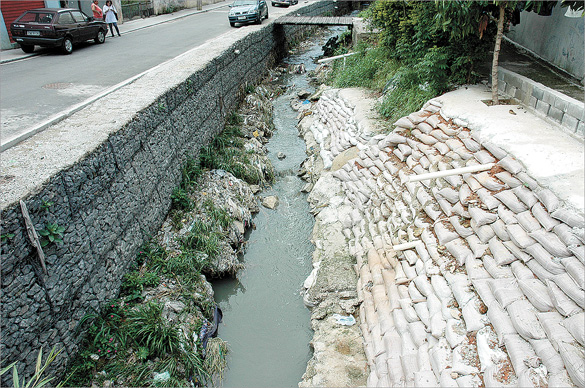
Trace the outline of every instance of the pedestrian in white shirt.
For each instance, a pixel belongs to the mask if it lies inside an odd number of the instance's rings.
[[[117,11],[111,0],[107,0],[102,10],[104,15],[105,15],[105,21],[109,26],[111,32],[111,36],[114,37],[114,33],[113,28],[115,27],[116,30],[118,34],[118,36],[121,36],[117,25]]]

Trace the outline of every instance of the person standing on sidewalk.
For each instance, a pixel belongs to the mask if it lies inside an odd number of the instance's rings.
[[[93,16],[94,20],[103,20],[103,14],[102,10],[98,5],[98,0],[93,0],[93,2],[91,5],[92,13],[93,11]]]
[[[118,34],[118,36],[121,36],[117,25],[118,18],[117,17],[117,11],[111,0],[107,0],[103,9],[103,12],[105,16],[105,21],[109,26],[111,33],[112,38],[114,35],[113,27],[114,29],[114,26]]]

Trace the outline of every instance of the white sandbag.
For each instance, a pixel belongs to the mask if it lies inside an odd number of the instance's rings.
[[[540,190],[535,193],[537,197],[544,205],[549,212],[553,212],[557,209],[559,205],[559,201],[557,197],[551,190],[547,189],[543,189],[541,190]]]
[[[563,324],[564,319],[558,312],[554,311],[552,312],[544,313],[540,313],[538,316],[541,323],[544,329],[551,344],[555,350],[559,351],[559,343],[569,343],[574,342],[574,338],[569,331],[565,328]]]
[[[407,322],[411,323],[419,320],[419,318],[416,312],[413,307],[412,301],[409,299],[400,299],[399,301],[402,311]]]
[[[524,169],[521,163],[510,155],[507,155],[507,156],[500,160],[498,163],[500,166],[512,174],[517,174],[522,171],[524,171]]]
[[[475,192],[483,188],[479,182],[473,177],[471,173],[466,173],[462,175],[463,180],[464,180],[471,190],[471,191]]]
[[[501,307],[497,301],[495,301],[488,306],[488,310],[487,314],[490,322],[493,326],[499,339],[499,343],[502,344],[504,339],[506,335],[517,334],[516,330],[509,316],[505,310]]]
[[[567,271],[569,275],[581,288],[585,287],[585,267],[578,259],[573,256],[561,259],[561,262]]]
[[[430,318],[426,302],[420,302],[414,304],[414,308],[417,314],[420,319],[425,325],[428,328],[430,325]]]
[[[405,296],[405,297],[417,302],[425,300],[425,298],[423,294],[419,291],[414,282],[410,282],[410,283],[407,288],[407,292]]]
[[[535,243],[536,242],[533,238],[528,235],[523,227],[518,224],[508,224],[507,227],[508,234],[512,242],[516,245],[521,248],[525,248]]]
[[[497,265],[501,266],[512,263],[516,260],[516,257],[509,252],[499,239],[494,237],[489,242],[489,247],[493,257],[497,264]]]
[[[532,214],[539,222],[548,233],[556,226],[560,224],[560,222],[550,216],[548,212],[540,203],[536,203],[532,208]]]
[[[434,291],[440,300],[450,299],[452,296],[451,288],[449,286],[443,276],[439,275],[431,276],[431,284]]]
[[[501,220],[499,219],[490,225],[493,230],[498,238],[503,241],[509,241],[510,239],[509,235],[506,228],[506,224]]]
[[[522,185],[522,182],[517,179],[508,172],[507,171],[503,171],[495,174],[496,177],[509,186],[509,187],[514,188],[520,185]]]
[[[508,385],[500,381],[501,378],[496,377],[499,376],[501,371],[502,365],[494,365],[487,367],[483,374],[483,378],[484,384],[486,388],[498,388],[507,387]]]
[[[508,266],[498,266],[494,259],[488,255],[483,255],[483,261],[484,267],[489,274],[494,278],[499,279],[499,278],[512,277],[514,276],[510,267]]]
[[[465,245],[461,239],[456,239],[445,244],[445,246],[449,252],[457,261],[460,266],[464,265],[465,262],[468,256],[474,258],[473,252]]]
[[[548,289],[549,295],[553,304],[558,312],[566,317],[569,317],[582,311],[582,309],[572,300],[551,280],[547,279],[545,283]]]
[[[466,183],[464,185],[463,183],[459,189],[459,198],[460,202],[464,205],[468,205],[468,198],[472,195],[472,191]]]
[[[521,338],[518,334],[505,335],[504,341],[508,354],[516,375],[519,375],[528,369],[527,362],[536,357],[536,355],[533,349],[528,342]]]
[[[585,293],[581,287],[580,288],[567,273],[562,273],[564,274],[555,275],[552,280],[556,283],[559,288],[567,295],[579,306],[583,309],[585,309]]]
[[[488,283],[494,296],[501,306],[505,309],[512,303],[516,301],[525,298],[523,293],[518,286],[516,279],[510,278],[504,278],[502,279],[493,279],[490,281]]]
[[[393,123],[394,126],[409,129],[413,129],[416,127],[415,126],[412,121],[407,117],[409,116],[404,116]]]
[[[585,229],[583,228],[572,228],[572,231],[575,236],[582,242],[580,243],[585,243]],[[570,244],[569,244],[567,245],[572,245]]]
[[[415,268],[409,264],[410,260],[408,258],[405,260],[401,260],[401,265],[404,272],[409,280],[410,280],[414,279],[417,275]],[[414,254],[414,252],[407,250],[408,251],[404,251],[401,253],[405,254],[409,252]]]
[[[573,254],[581,263],[585,264],[585,247],[584,245],[581,245],[577,246],[569,246],[568,248]]]
[[[451,318],[446,321],[445,336],[451,348],[454,348],[463,342],[466,338],[467,331],[464,322],[458,319]]]
[[[420,292],[420,293],[426,297],[427,296],[433,292],[432,287],[429,281],[428,280],[427,276],[419,275],[414,280],[416,287]]]
[[[548,339],[543,339],[539,340],[533,340],[529,341],[531,345],[542,362],[546,367],[549,372],[553,373],[557,373],[565,370],[564,364],[562,359],[559,354],[554,348],[551,343]]]
[[[451,288],[454,296],[460,308],[464,307],[474,296],[474,293],[470,289],[467,279],[463,280],[451,282]]]
[[[479,330],[485,326],[484,317],[479,311],[479,301],[477,297],[475,297],[467,303],[462,309],[462,313],[465,324],[468,331],[474,331]]]
[[[564,370],[556,373],[551,373],[548,380],[548,386],[558,388],[571,388],[575,387],[571,379],[568,374],[566,369],[562,369]]]
[[[416,353],[406,353],[401,356],[401,363],[404,374],[406,386],[413,386],[414,382],[414,376],[418,369],[418,361]]]
[[[468,211],[478,227],[489,224],[495,222],[498,218],[497,214],[487,212],[477,207],[469,206]]]
[[[478,190],[476,192],[478,195],[482,203],[486,206],[488,210],[492,210],[498,208],[501,204],[501,202],[492,195],[489,191],[482,187]]]
[[[446,328],[446,322],[443,317],[442,312],[438,312],[430,316],[430,331],[432,336],[438,339],[444,337]]]
[[[389,377],[387,373],[385,373],[380,375],[377,383],[376,386],[377,387],[381,388],[388,387],[390,386],[390,382]],[[384,368],[385,371],[388,368]]]
[[[497,191],[502,190],[507,188],[507,186],[498,182],[493,178],[486,172],[485,171],[480,173],[475,174],[475,179],[483,186],[487,189],[491,191]]]
[[[457,202],[451,209],[453,213],[454,213],[464,218],[470,218],[470,216],[466,209],[465,209],[461,203],[462,202]],[[461,235],[461,233],[457,232]]]
[[[456,381],[456,380],[452,378],[451,373],[452,373],[450,369],[445,369],[441,371],[440,370],[441,374],[439,383],[441,388],[458,388],[459,386]]]
[[[554,275],[564,273],[565,271],[564,267],[560,264],[558,259],[554,258],[549,252],[538,243],[532,245],[525,248],[525,251],[531,255],[545,270]],[[531,267],[529,262],[528,266]]]
[[[518,186],[512,190],[517,197],[529,208],[531,208],[537,203],[537,199],[535,195],[534,195],[532,191],[522,185]]]
[[[510,266],[515,277],[520,280],[529,279],[535,278],[534,277],[534,273],[525,265],[522,262],[518,261],[513,262]]]
[[[445,338],[441,338],[430,350],[430,360],[432,367],[433,372],[434,372],[436,377],[440,379],[442,371],[443,371],[450,367],[452,363],[451,349]]]
[[[539,279],[544,282],[547,279],[551,280],[554,275],[546,270],[546,269],[535,260],[530,260],[530,261],[526,263],[526,265],[533,274]]]
[[[471,280],[476,293],[478,294],[481,300],[486,306],[490,306],[496,299],[491,289],[490,283],[494,280],[490,277],[482,279],[477,279]]]
[[[583,346],[585,346],[585,313],[581,312],[563,320],[562,324],[577,341]]]
[[[463,226],[459,221],[459,217],[454,216],[449,218],[449,220],[452,225],[459,236],[460,236],[464,238],[469,236],[473,234],[474,232],[471,228]],[[459,206],[461,206],[459,202]]]
[[[513,212],[517,214],[526,211],[527,207],[521,202],[511,190],[505,190],[498,193],[494,194],[495,197],[505,205]]]
[[[585,228],[585,222],[582,216],[578,214],[574,211],[572,211],[566,208],[560,208],[556,210],[551,214],[552,217],[561,221],[572,227],[581,228]]]
[[[422,346],[418,348],[417,353],[417,357],[419,369],[419,371],[431,371],[432,369],[431,363],[430,360],[429,348],[429,344],[425,342]]]
[[[485,252],[487,248],[487,245],[482,243],[477,236],[473,235],[471,235],[465,238],[467,242],[475,257],[478,258],[482,256]]]
[[[507,306],[506,309],[515,328],[520,335],[527,340],[534,339],[541,339],[546,338],[546,334],[537,317],[536,312],[531,303],[526,300],[518,300]]]
[[[485,269],[481,260],[471,257],[467,257],[465,264],[465,269],[467,273],[469,281],[472,282],[476,279],[486,279],[492,277]]]
[[[517,214],[516,218],[517,218],[519,224],[528,232],[533,232],[541,228],[541,226],[539,222],[532,215],[530,211],[525,211],[518,214]]]
[[[478,237],[483,243],[487,243],[490,240],[495,236],[495,232],[494,231],[491,227],[490,225],[477,226],[474,221],[475,220],[471,220],[470,224],[472,228]]]
[[[508,225],[513,224],[517,224],[518,221],[516,219],[515,213],[502,204],[500,204],[497,211],[499,218],[503,221]]]
[[[552,255],[558,257],[567,257],[571,256],[571,252],[567,248],[562,242],[556,234],[539,229],[533,232],[529,233],[530,237],[531,237],[538,242]]]
[[[439,244],[444,245],[450,241],[451,241],[459,237],[460,236],[456,233],[451,231],[444,226],[442,222],[437,222],[435,225],[434,230],[436,235],[439,240]]]
[[[438,386],[438,382],[433,372],[431,371],[422,371],[414,373],[414,387],[419,388],[434,388]]]
[[[537,181],[531,177],[524,171],[517,174],[516,175],[517,178],[523,182],[524,186],[525,186],[534,191],[537,191],[541,189]]]
[[[487,326],[477,332],[476,337],[477,351],[480,363],[480,369],[483,373],[487,368],[507,359],[507,354],[501,350],[497,345],[491,346],[489,344],[496,344],[496,335],[489,326]]]
[[[401,308],[397,308],[392,311],[392,314],[394,322],[396,329],[401,335],[405,332],[408,331],[408,321],[407,321]]]
[[[507,152],[502,149],[496,145],[488,141],[486,142],[482,142],[482,146],[484,147],[493,155],[498,159],[503,159],[508,155]]]
[[[447,187],[438,191],[438,195],[439,195],[448,201],[453,204],[457,203],[459,200],[459,193],[451,188],[452,187]]]
[[[554,308],[552,301],[548,293],[548,289],[544,283],[537,279],[533,278],[531,279],[527,279],[517,280],[520,288],[534,307],[542,312],[552,311]]]
[[[452,364],[452,369],[451,371],[460,375],[467,375],[480,373],[479,372],[478,368],[474,365],[471,364],[468,356],[470,352],[471,345],[460,345],[454,349],[452,355],[453,359]]]
[[[561,343],[559,346],[559,352],[565,364],[566,369],[574,384],[580,387],[585,387],[585,354],[582,347],[566,343]]]
[[[387,363],[388,375],[388,379],[391,387],[403,387],[405,383],[405,379],[400,359],[400,356],[391,355],[393,356],[388,357],[386,361]]]
[[[573,229],[566,224],[560,223],[554,227],[553,231],[566,246],[577,245],[581,244],[581,240],[573,233]]]
[[[506,241],[502,243],[516,258],[524,263],[527,262],[532,259],[532,257],[519,248],[514,242],[510,241]]]

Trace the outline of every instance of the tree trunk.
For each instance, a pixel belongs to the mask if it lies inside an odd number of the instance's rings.
[[[498,90],[498,70],[499,56],[504,27],[505,11],[505,4],[500,4],[499,9],[499,15],[496,38],[493,56],[492,69],[492,101],[493,105],[499,105]]]

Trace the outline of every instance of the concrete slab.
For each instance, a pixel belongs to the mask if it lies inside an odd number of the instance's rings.
[[[485,86],[472,86],[459,89],[436,98],[443,103],[442,109],[446,115],[459,118],[467,122],[470,129],[478,132],[481,141],[490,141],[507,151],[523,163],[528,173],[542,185],[550,189],[571,207],[583,214],[585,206],[584,144],[580,139],[562,130],[560,125],[554,125],[515,105],[488,106],[481,101],[490,99],[490,92]],[[511,114],[510,110],[517,114]]]

